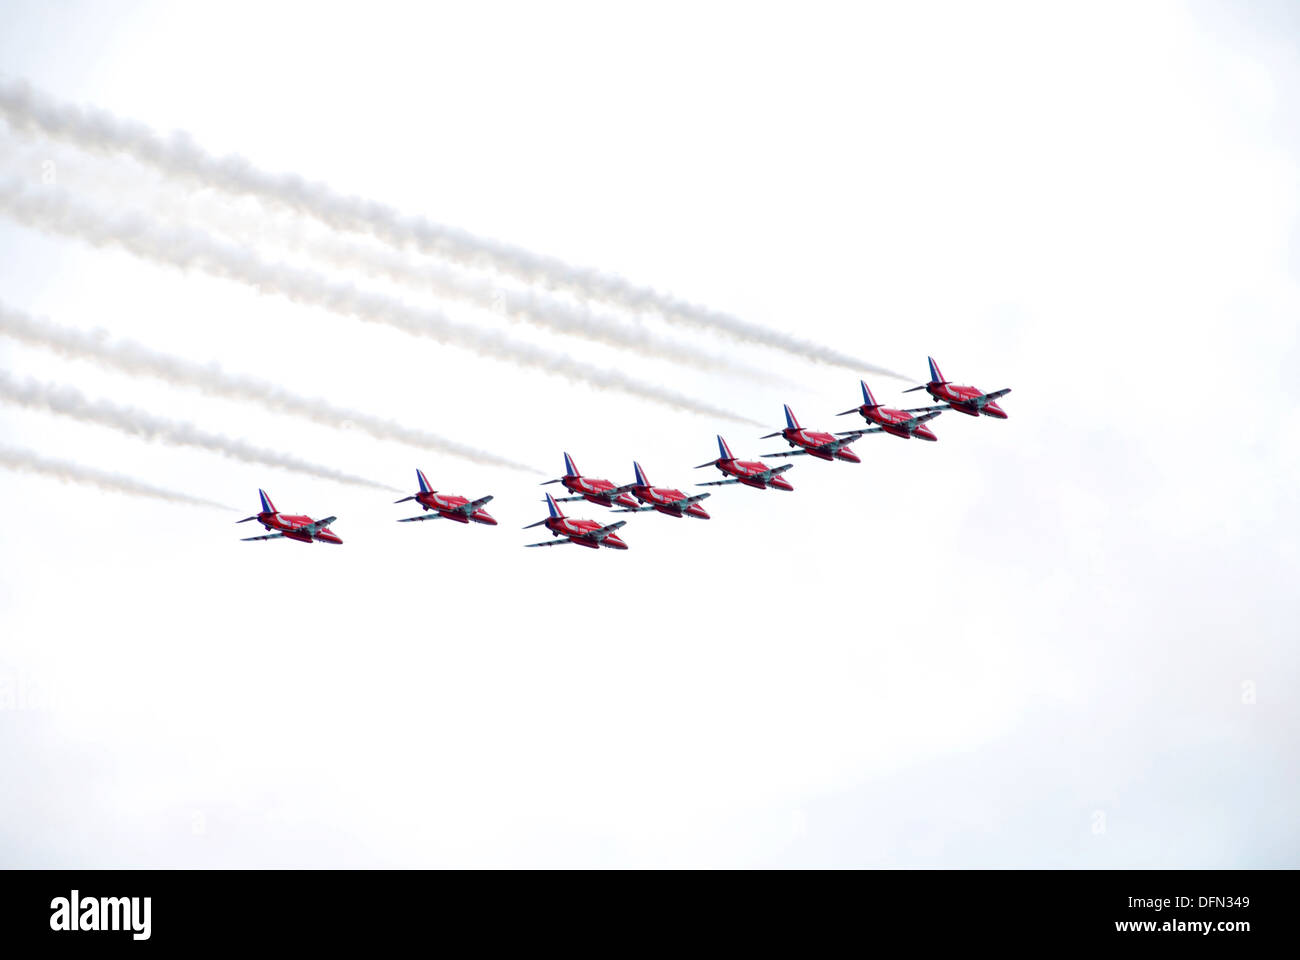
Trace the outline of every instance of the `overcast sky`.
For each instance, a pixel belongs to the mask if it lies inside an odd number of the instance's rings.
[[[1300,469],[1297,19],[1289,4],[485,4],[5,3],[0,6],[0,78],[164,132],[185,130],[202,149],[609,274],[905,375],[905,380],[826,364],[594,303],[622,329],[714,360],[690,365],[548,331],[423,286],[445,262],[0,121],[0,185],[11,195],[76,204],[117,225],[203,233],[275,268],[317,275],[761,424],[696,413],[423,338],[198,269],[183,270],[0,211],[0,305],[379,416],[534,469],[520,470],[279,414],[0,337],[0,370],[377,482],[370,488],[137,437],[0,400],[0,442],[229,508],[152,500],[0,469],[0,865],[31,867],[262,866],[1265,867],[1300,861],[1296,628]],[[539,482],[559,475],[567,450],[586,473],[628,483],[637,458],[654,482],[694,490],[720,431],[742,457],[772,452],[784,402],[811,428],[850,429],[864,374],[884,402],[915,401],[931,353],[956,382],[1010,389],[1006,422],[947,413],[931,423],[939,443],[862,437],[859,465],[794,459],[793,493],[712,487],[709,522],[639,514],[621,531],[629,551],[523,550],[544,510]],[[343,546],[240,542],[263,486],[283,511],[336,517]],[[420,466],[441,491],[494,498],[495,527],[398,523]],[[505,295],[521,281],[452,266]],[[596,505],[573,504],[573,516],[614,520]],[[383,257],[402,278],[361,269]]]

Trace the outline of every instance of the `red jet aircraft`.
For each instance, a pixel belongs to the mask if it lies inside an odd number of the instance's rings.
[[[572,543],[594,549],[604,546],[625,551],[629,546],[614,532],[625,525],[627,521],[620,521],[607,525],[602,525],[596,521],[565,518],[554,497],[545,493],[550,516],[541,521],[528,525],[524,529],[545,525],[555,537],[567,538],[530,544],[526,547],[547,547]]]
[[[710,492],[689,497],[677,489],[651,486],[645,473],[638,462],[634,462],[634,469],[637,482],[632,488],[632,493],[644,506],[618,509],[614,512],[638,512],[654,510],[673,517],[689,516],[701,519],[710,519],[709,515],[698,503],[711,496]]]
[[[471,502],[463,497],[438,493],[432,489],[422,471],[417,468],[417,477],[420,489],[418,493],[394,502],[399,503],[415,500],[421,505],[424,511],[434,511],[434,513],[401,519],[396,522],[414,522],[444,518],[462,523],[474,522],[490,525],[497,525],[497,521],[481,508],[494,498],[490,495]]]
[[[781,436],[793,447],[803,448],[792,451],[766,454],[762,456],[779,457],[790,457],[802,455],[809,455],[828,461],[838,459],[854,463],[861,463],[860,459],[847,445],[871,430],[853,431],[841,435],[845,439],[838,439],[835,435],[807,430],[801,427],[789,406],[785,404],[784,408],[787,426],[784,430],[766,435],[762,439]]]
[[[559,502],[569,502],[584,500],[606,507],[620,506],[630,508],[638,507],[637,501],[627,494],[636,486],[632,484],[617,487],[609,480],[585,478],[581,475],[573,460],[566,452],[564,456],[567,473],[562,477],[542,484],[561,483],[576,496],[559,498]]]
[[[246,541],[268,540],[279,538],[287,538],[307,543],[315,541],[337,544],[342,544],[341,539],[328,529],[328,525],[338,519],[333,516],[317,521],[307,516],[281,514],[276,509],[265,492],[259,489],[262,509],[258,514],[236,522],[241,523],[256,520],[268,530],[279,531],[270,534],[242,539]]]
[[[865,381],[860,381],[864,402],[861,406],[842,412],[838,416],[860,413],[865,419],[879,426],[863,431],[852,431],[842,435],[862,434],[881,431],[906,439],[914,437],[930,441],[937,441],[937,437],[928,426],[924,426],[925,422],[939,416],[942,410],[937,408],[925,408],[932,412],[916,417],[917,411],[906,411],[885,407],[877,402]]]
[[[733,479],[714,481],[696,484],[700,486],[725,485],[739,483],[759,489],[773,488],[788,491],[793,491],[792,485],[779,475],[791,469],[793,465],[788,464],[772,468],[759,461],[740,461],[735,458],[725,440],[718,434],[717,439],[720,455],[718,459],[699,465],[695,469],[714,466]]]
[[[1007,420],[1007,415],[996,401],[1012,391],[1008,388],[986,393],[973,386],[954,385],[944,379],[934,359],[928,358],[931,378],[929,383],[903,391],[910,392],[923,389],[946,406],[922,408],[909,412],[918,412],[949,408],[976,417],[983,415]]]

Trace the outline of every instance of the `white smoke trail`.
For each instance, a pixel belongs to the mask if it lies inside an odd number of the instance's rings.
[[[99,246],[117,246],[137,256],[182,269],[199,269],[214,276],[247,284],[262,293],[274,293],[298,303],[319,307],[361,320],[390,326],[409,334],[468,349],[478,355],[553,374],[604,389],[612,390],[692,413],[758,426],[757,422],[656,385],[630,378],[615,369],[593,366],[536,346],[513,341],[504,333],[453,321],[437,310],[418,307],[379,292],[367,291],[304,268],[268,262],[249,250],[223,242],[203,232],[187,228],[155,226],[139,216],[108,217],[74,203],[62,192],[48,188],[30,191],[17,181],[0,182],[0,211],[28,226],[81,239]]]
[[[737,376],[754,383],[789,383],[775,374],[701,348],[698,343],[681,342],[663,336],[640,323],[629,324],[578,301],[567,301],[535,288],[504,285],[483,274],[471,273],[428,258],[415,264],[405,254],[390,247],[367,247],[339,236],[311,239],[283,234],[274,239],[331,266],[389,280],[415,290],[426,290],[438,297],[494,310],[512,320],[530,324],[550,332],[577,338],[688,367]],[[204,222],[228,234],[248,236],[227,217],[201,215]],[[265,226],[260,224],[255,233],[265,236]]]
[[[64,460],[47,458],[35,452],[0,444],[0,468],[52,477],[62,482],[90,485],[105,490],[177,503],[210,507],[222,510],[234,510],[234,508],[186,494],[149,485],[128,476],[101,471]]]
[[[734,358],[703,349],[698,342],[680,342],[638,322],[592,308],[585,303],[532,288],[503,283],[502,278],[460,268],[444,261],[416,256],[366,238],[331,231],[290,213],[280,216],[259,207],[256,214],[233,205],[228,197],[187,190],[128,160],[118,163],[90,157],[70,147],[56,152],[47,138],[37,140],[0,128],[0,154],[10,161],[9,168],[39,174],[48,163],[50,175],[82,197],[89,190],[118,202],[124,195],[147,205],[147,212],[163,220],[201,225],[243,242],[267,243],[308,256],[312,261],[390,281],[414,290],[492,310],[510,319],[561,335],[572,336],[659,360],[740,377],[753,383],[790,384],[770,371],[742,364]]]
[[[0,401],[107,427],[148,440],[208,450],[232,459],[271,466],[341,483],[397,492],[402,490],[328,467],[315,464],[269,449],[257,447],[237,439],[205,431],[185,422],[166,419],[136,408],[119,406],[103,400],[92,402],[74,388],[30,380],[21,381],[0,370]]]
[[[333,405],[323,399],[298,396],[269,381],[227,373],[214,365],[199,364],[153,350],[130,340],[109,341],[102,332],[89,333],[56,324],[11,308],[0,302],[0,334],[74,358],[96,361],[133,375],[146,375],[176,385],[192,388],[220,398],[254,403],[273,412],[296,416],[325,426],[343,429],[354,428],[375,438],[396,441],[486,465],[537,473],[541,471],[392,420]]]
[[[295,175],[275,174],[258,169],[240,155],[218,157],[204,150],[182,131],[164,138],[143,124],[118,118],[108,111],[59,102],[25,82],[0,82],[0,112],[15,129],[33,129],[99,153],[123,153],[176,178],[282,206],[338,229],[367,233],[397,247],[408,247],[469,266],[495,270],[529,283],[564,289],[583,297],[601,300],[634,311],[651,311],[671,322],[727,336],[734,340],[776,349],[808,360],[906,380],[910,378],[833,349],[754,324],[630,282],[613,274],[567,264],[560,260],[417,217],[404,216],[386,204],[336,192],[323,183],[309,182]]]

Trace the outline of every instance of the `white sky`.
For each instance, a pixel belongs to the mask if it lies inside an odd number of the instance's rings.
[[[0,405],[0,440],[232,505],[231,513],[157,503],[0,471],[0,796],[0,863],[11,866],[1297,866],[1297,450],[1297,24],[1286,6],[694,4],[255,5],[221,4],[7,3],[0,10],[0,73],[284,172],[640,282],[923,378],[927,352],[957,381],[1010,388],[1008,422],[940,416],[936,445],[865,436],[859,466],[795,460],[793,495],[722,487],[708,502],[710,522],[632,516],[627,551],[522,550],[565,449],[587,473],[627,483],[636,457],[657,484],[694,484],[720,430],[742,456],[778,449],[762,432],[606,393],[0,220],[0,300],[13,307],[271,380],[537,465],[545,474],[512,473],[309,424],[49,355],[0,337],[0,365],[409,489],[420,466],[441,490],[495,498],[499,528],[399,524],[393,496],[122,437],[103,429]],[[693,341],[791,382],[785,387],[678,367],[520,327],[518,337],[678,389],[776,427],[788,401],[808,427],[847,429],[857,376],[703,335]],[[0,122],[0,177],[37,180],[49,160],[63,189],[101,209],[299,228],[251,203],[188,194],[131,164],[15,137]],[[344,546],[238,542],[262,485],[284,511],[337,515]],[[448,303],[452,318],[497,325],[486,312]],[[876,377],[876,394],[896,403],[903,383]]]

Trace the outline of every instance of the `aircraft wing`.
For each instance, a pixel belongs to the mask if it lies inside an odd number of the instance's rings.
[[[240,538],[245,542],[275,539],[284,537],[284,533],[276,533],[246,538]]]
[[[461,508],[462,512],[467,514],[471,514],[481,508],[495,498],[491,494],[484,497],[473,501]]]
[[[816,448],[818,451],[834,455],[849,444],[855,441],[866,433],[879,432],[880,428],[866,428],[859,430],[840,432],[835,434],[843,439],[822,444]],[[782,454],[766,454],[763,456],[793,456],[812,451],[799,451]]]
[[[599,499],[608,499],[612,500],[616,497],[633,489],[637,484],[628,484],[619,487],[615,487],[608,490],[593,491],[591,495]],[[555,498],[557,502],[574,502],[583,500],[586,498],[580,495],[560,498]]]
[[[643,512],[655,510],[655,506],[651,505],[643,505],[645,506],[632,507],[634,508],[625,507],[613,510],[612,512]]]
[[[680,498],[662,506],[683,509],[701,501],[711,496],[711,493],[701,493],[703,494]],[[654,510],[656,506],[648,505],[633,509],[629,508],[613,511],[616,512],[640,512]]]
[[[735,484],[741,482],[735,478],[723,480],[704,482],[696,484],[699,487]]]
[[[770,469],[760,476],[764,481],[768,481],[777,476],[791,469],[795,465],[789,464]]]
[[[844,438],[824,445],[820,448],[826,452],[833,455],[837,454],[840,450],[856,440],[860,434],[855,435],[851,432],[842,437]]]
[[[435,512],[431,513],[407,518],[400,519],[396,522],[413,522],[431,520],[435,520],[441,518],[441,514]]]
[[[981,395],[973,401],[976,406],[981,408],[1007,394],[1012,391],[1008,388]]]
[[[612,533],[626,525],[626,521],[619,521],[602,527],[590,534],[590,537],[598,541],[602,541]]]
[[[906,429],[911,430],[917,426],[940,415],[944,411],[940,409],[914,417],[900,425]]]
[[[527,547],[550,547],[568,544],[572,542],[566,537],[535,543],[524,545]]]
[[[904,410],[904,412],[913,413],[921,413],[933,411],[937,411],[941,412],[950,408],[947,404],[938,405],[919,408],[908,408]]]
[[[302,526],[298,531],[314,537],[322,530],[338,519],[334,516],[331,516]]]
[[[795,450],[791,451],[772,453],[767,453],[761,454],[761,456],[773,458],[786,457],[791,457],[803,455],[806,455],[810,452],[806,450]]]

